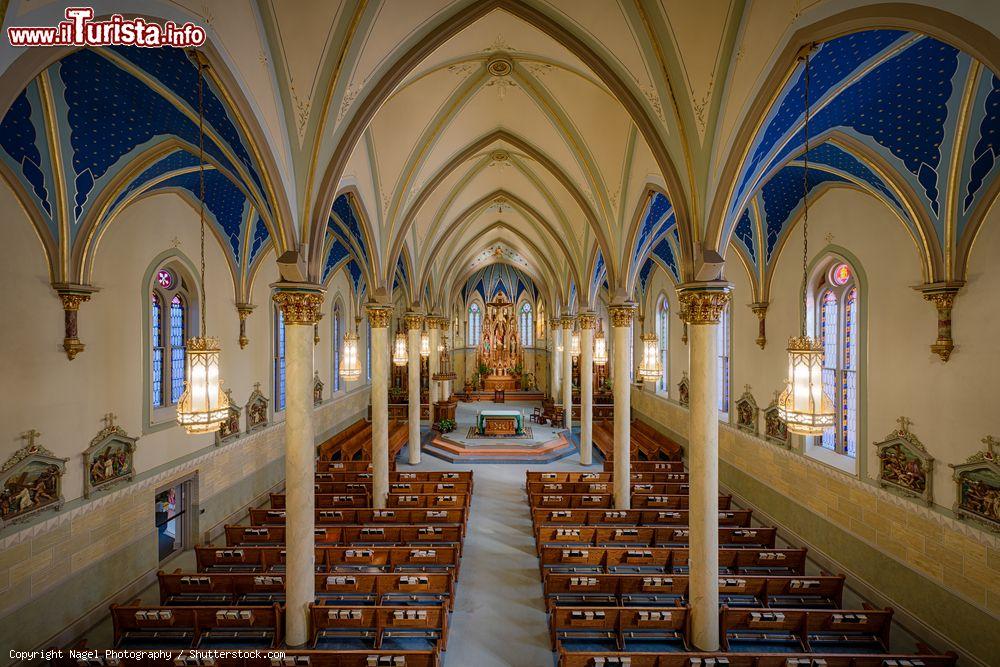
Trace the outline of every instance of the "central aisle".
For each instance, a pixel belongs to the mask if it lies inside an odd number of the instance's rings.
[[[444,667],[549,667],[553,663],[544,608],[524,483],[526,470],[601,470],[600,462],[589,468],[576,464],[577,456],[546,465],[512,464],[479,464],[453,465],[426,455],[419,466],[408,466],[405,451],[399,457],[397,470],[474,470],[474,490],[461,564],[461,578],[457,586],[455,609],[450,620],[448,649],[443,655]]]

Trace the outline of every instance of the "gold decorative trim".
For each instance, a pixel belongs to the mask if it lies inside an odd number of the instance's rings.
[[[417,313],[406,313],[403,318],[406,331],[420,330],[424,321],[424,316]],[[427,320],[436,319],[436,318],[428,317]],[[428,324],[429,328],[430,324]]]
[[[322,318],[321,309],[324,298],[323,291],[315,288],[311,289],[289,287],[287,288],[278,288],[273,295],[273,300],[281,310],[286,325],[314,325]]]
[[[951,313],[956,295],[965,283],[959,282],[951,282],[947,283],[933,283],[921,285],[916,288],[921,292],[924,299],[932,303],[937,311],[937,337],[935,341],[930,347],[931,351],[939,356],[943,362],[947,362],[954,348]]]
[[[561,318],[561,328],[564,330],[571,330],[574,328],[575,318],[568,315]]]
[[[695,325],[713,325],[719,323],[723,311],[730,301],[730,293],[731,287],[726,283],[718,285],[705,284],[678,288],[678,296],[683,308],[686,323]]]
[[[581,313],[577,319],[581,329],[588,330],[595,329],[596,327],[598,318],[596,313]]]
[[[609,311],[612,327],[627,327],[631,326],[636,310],[635,304],[630,303],[626,304],[609,306]]]
[[[78,312],[81,304],[91,299],[91,294],[97,290],[91,286],[60,283],[53,285],[61,301],[64,312],[64,333],[63,348],[68,358],[71,362],[85,347],[78,337]]]
[[[389,325],[393,308],[391,305],[385,305],[370,303],[365,306],[369,322],[370,328],[387,328]]]
[[[249,343],[249,339],[246,333],[246,321],[256,306],[248,303],[238,303],[236,306],[240,324],[239,343],[241,349],[245,349]]]

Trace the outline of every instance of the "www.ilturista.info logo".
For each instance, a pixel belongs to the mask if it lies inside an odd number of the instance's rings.
[[[9,43],[15,47],[48,46],[97,46],[124,45],[151,48],[167,46],[183,48],[202,46],[206,39],[205,29],[188,21],[180,26],[171,20],[162,25],[139,18],[126,18],[116,13],[106,20],[94,21],[94,10],[90,7],[70,7],[65,10],[65,20],[54,27],[7,27]]]

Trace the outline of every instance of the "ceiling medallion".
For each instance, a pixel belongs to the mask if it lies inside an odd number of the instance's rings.
[[[508,152],[504,150],[494,150],[490,155],[491,162],[495,163],[506,162],[508,161],[510,157]]]
[[[505,58],[496,58],[491,60],[487,64],[487,68],[490,74],[495,77],[500,77],[509,76],[512,71],[512,65],[511,61]]]

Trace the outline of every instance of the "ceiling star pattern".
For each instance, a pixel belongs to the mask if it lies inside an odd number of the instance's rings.
[[[461,295],[463,302],[467,302],[476,294],[484,302],[491,302],[499,293],[505,296],[515,304],[522,294],[526,293],[531,300],[535,299],[538,293],[534,282],[531,277],[521,270],[503,262],[496,262],[480,269],[471,274],[462,288]]]
[[[883,200],[900,218],[918,242],[928,281],[964,274],[963,258],[954,255],[952,248],[969,245],[969,219],[976,211],[977,196],[997,179],[997,143],[1000,139],[1000,83],[993,72],[953,46],[926,35],[896,30],[869,30],[841,36],[817,46],[810,58],[811,136],[822,143],[810,151],[809,159],[821,174],[811,178],[810,190],[821,182],[845,182]],[[800,62],[774,101],[740,169],[723,228],[722,242],[735,237],[752,261],[770,263],[789,216],[801,199],[801,184],[796,197],[793,170],[803,159],[805,98],[804,65]],[[759,196],[764,203],[764,244],[756,244],[754,227],[747,222],[749,205]],[[948,188],[957,179],[962,192],[949,203]],[[956,135],[964,127],[968,138]]]
[[[197,202],[198,131],[197,69],[183,50],[117,47],[77,50],[52,63],[24,88],[0,121],[0,159],[33,199],[30,203],[47,226],[47,237],[53,247],[62,247],[76,265],[58,264],[51,273],[58,280],[86,283],[89,264],[84,260],[91,251],[89,245],[79,251],[71,250],[80,244],[90,244],[99,234],[80,235],[82,230],[110,225],[123,208],[143,194],[167,190],[185,193],[186,200]],[[247,140],[234,119],[236,112],[223,102],[209,76],[205,83],[206,209],[230,260],[238,292],[248,286],[249,265],[270,242],[273,205],[265,194],[259,165],[252,159]]]

